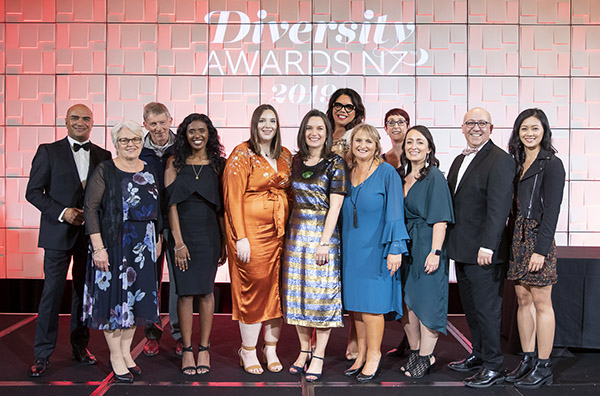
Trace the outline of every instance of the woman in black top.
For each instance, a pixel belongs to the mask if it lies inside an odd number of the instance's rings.
[[[565,180],[565,171],[561,160],[555,156],[556,151],[551,143],[551,132],[547,118],[542,110],[533,108],[522,111],[515,121],[509,145],[509,151],[515,160],[517,167],[515,179],[515,200],[511,217],[514,227],[512,251],[508,279],[514,280],[518,303],[517,321],[524,356],[517,368],[506,377],[507,382],[514,382],[517,387],[530,388],[537,388],[545,384],[551,384],[553,379],[550,362],[550,355],[553,345],[555,322],[551,298],[552,285],[557,282],[556,263],[556,249],[554,238],[562,199]],[[537,340],[538,356],[534,356]]]
[[[182,369],[183,375],[207,374],[210,370],[209,342],[214,310],[214,283],[217,267],[225,262],[222,189],[221,179],[225,163],[224,150],[219,140],[218,134],[209,117],[203,114],[194,113],[187,116],[179,126],[174,145],[174,156],[168,159],[165,174],[165,182],[168,198],[170,227],[172,234],[171,255],[174,259],[173,275],[176,288],[178,312],[183,344]],[[197,360],[195,360],[192,347],[193,309],[194,296],[199,296],[199,308],[200,340]]]

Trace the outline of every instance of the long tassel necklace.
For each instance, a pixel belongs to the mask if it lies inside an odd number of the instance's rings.
[[[359,195],[365,182],[369,175],[369,173],[374,161],[374,157],[367,171],[366,176],[362,183],[359,185],[355,200],[352,199],[352,195],[350,196],[350,200],[353,206],[353,226],[354,228],[358,228],[358,223],[357,208],[356,206],[358,201]]]

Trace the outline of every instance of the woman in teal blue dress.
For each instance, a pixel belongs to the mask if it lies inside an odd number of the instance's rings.
[[[411,347],[411,353],[407,362],[401,369],[407,376],[415,378],[423,377],[435,361],[433,353],[440,332],[446,334],[448,298],[448,260],[444,244],[447,223],[454,223],[454,218],[451,197],[447,182],[439,168],[439,162],[435,155],[435,145],[430,131],[425,126],[415,126],[408,130],[404,141],[400,172],[404,186],[406,224],[411,241],[409,248],[409,256],[402,268],[404,283],[404,299],[406,311],[402,321]]]
[[[342,236],[343,244],[343,301],[346,310],[353,312],[358,339],[358,355],[353,365],[345,373],[348,377],[358,374],[356,378],[361,382],[367,382],[379,375],[381,358],[381,345],[384,327],[384,314],[394,311],[401,315],[402,309],[402,299],[400,275],[397,271],[402,261],[402,254],[407,252],[406,244],[408,237],[404,222],[403,194],[401,180],[393,166],[386,163],[380,157],[381,150],[379,133],[372,125],[361,124],[354,128],[351,135],[351,182],[342,208],[343,218]]]

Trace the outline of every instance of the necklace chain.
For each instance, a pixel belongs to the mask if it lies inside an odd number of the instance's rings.
[[[199,175],[200,175],[204,166],[205,165],[201,165],[200,169],[197,173],[194,165],[195,164],[191,164],[192,167],[195,175],[195,179],[197,180],[199,179]]]

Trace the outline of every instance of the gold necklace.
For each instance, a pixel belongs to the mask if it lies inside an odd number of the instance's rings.
[[[199,175],[200,175],[204,166],[204,164],[202,165],[201,166],[199,171],[197,172],[196,172],[194,164],[191,164],[192,167],[195,175],[195,179],[197,180],[199,179]]]

